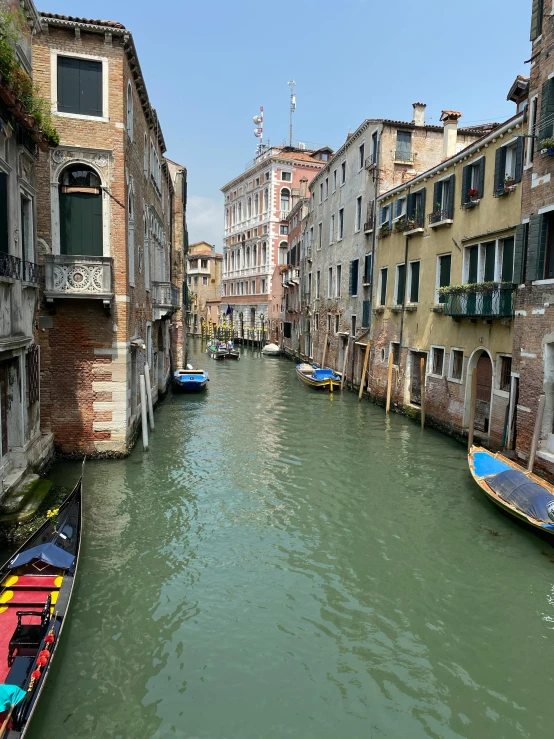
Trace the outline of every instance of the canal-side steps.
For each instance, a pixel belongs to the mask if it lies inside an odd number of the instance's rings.
[[[52,482],[41,478],[35,474],[30,474],[25,476],[19,484],[12,485],[8,491],[4,499],[0,508],[0,524],[5,524],[24,523],[33,518],[53,486]]]

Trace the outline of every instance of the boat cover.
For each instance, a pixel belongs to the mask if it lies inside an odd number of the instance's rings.
[[[327,368],[323,368],[321,369],[315,369],[313,373],[313,378],[316,380],[324,380],[332,378],[335,379],[340,379],[331,369]]]
[[[510,466],[496,458],[492,455],[483,451],[473,453],[474,468],[475,474],[479,477],[484,477],[502,472],[502,471],[512,469]]]
[[[25,690],[22,690],[19,686],[10,684],[0,684],[0,712],[7,711],[11,706],[15,706],[19,704],[27,694]]]
[[[486,481],[490,488],[503,500],[515,506],[518,510],[531,517],[546,524],[551,524],[546,528],[554,528],[554,496],[539,484],[533,482],[522,472],[513,469],[509,469],[486,479]]]
[[[72,565],[75,559],[74,555],[70,553],[50,542],[48,542],[23,551],[16,556],[11,562],[9,566],[12,569],[28,563],[34,559],[38,559],[50,565],[64,569],[69,569]]]

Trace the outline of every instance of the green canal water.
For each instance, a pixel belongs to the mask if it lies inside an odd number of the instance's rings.
[[[247,349],[239,363],[209,363],[198,344],[192,346],[192,362],[209,369],[211,380],[206,395],[168,397],[157,411],[150,452],[144,456],[139,445],[126,461],[87,462],[84,535],[80,574],[67,626],[29,739],[166,739],[374,739],[551,737],[554,723],[554,548],[491,508],[470,478],[463,446],[394,414],[386,418],[383,410],[350,394],[322,395],[298,383],[291,361],[263,357]],[[78,475],[78,462],[56,464],[51,478],[70,486]]]

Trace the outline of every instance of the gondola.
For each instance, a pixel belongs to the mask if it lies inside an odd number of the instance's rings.
[[[187,369],[179,369],[174,372],[173,379],[173,385],[174,389],[180,392],[197,392],[205,389],[209,380],[208,373],[204,370],[194,370],[191,365],[187,365]]]
[[[319,368],[315,365],[305,363],[301,363],[296,366],[297,377],[306,384],[312,387],[320,389],[329,389],[331,392],[335,387],[340,389],[341,377],[330,368]]]
[[[481,447],[472,446],[468,458],[471,474],[488,499],[510,516],[549,535],[554,535],[554,487],[536,475],[527,471],[511,460],[498,453],[493,453]]]
[[[82,529],[82,474],[74,489],[51,519],[45,523],[29,538],[1,568],[0,613],[0,695],[0,739],[20,739],[25,735],[45,684],[67,614],[76,576]]]

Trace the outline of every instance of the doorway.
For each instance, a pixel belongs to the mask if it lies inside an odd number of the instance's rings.
[[[422,392],[422,386],[425,382],[425,375],[426,367],[425,363],[426,359],[426,354],[422,352],[411,352],[411,363],[410,398],[410,402],[412,405],[421,406]],[[421,360],[424,359],[424,371],[422,377],[421,368]]]

